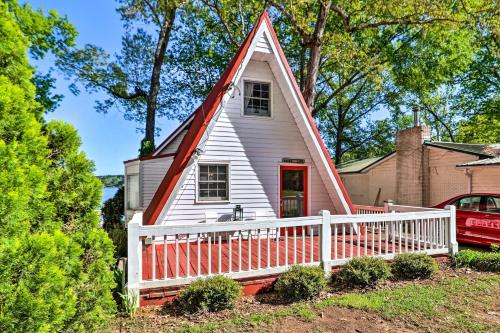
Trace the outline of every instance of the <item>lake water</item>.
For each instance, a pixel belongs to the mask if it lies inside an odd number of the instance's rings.
[[[102,191],[103,191],[102,202],[103,203],[109,199],[111,199],[115,194],[118,190],[118,187],[104,187]]]

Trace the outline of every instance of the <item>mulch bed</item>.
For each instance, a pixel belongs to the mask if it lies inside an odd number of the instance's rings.
[[[135,318],[117,317],[110,329],[114,332],[149,332],[153,326],[156,331],[173,331],[187,324],[218,322],[237,316],[245,316],[258,313],[264,313],[278,310],[290,305],[280,300],[276,294],[272,292],[260,295],[243,297],[234,309],[226,310],[216,313],[184,314],[180,312],[174,302],[163,306],[152,306],[139,309]],[[362,332],[369,331],[373,332],[398,331],[404,332],[406,328],[400,323],[388,322],[382,319],[378,315],[359,310],[336,308],[334,313],[330,311],[325,311],[324,315],[326,319],[322,317],[319,321],[339,322],[339,331],[348,332]],[[388,280],[378,285],[374,288],[362,290],[356,289],[360,293],[376,290],[389,290],[399,288],[408,284],[423,283],[430,285],[451,277],[461,277],[466,276],[470,278],[486,274],[466,269],[453,269],[447,262],[439,261],[440,270],[430,279],[419,281],[396,281]],[[297,331],[299,325],[302,329],[298,330],[306,333],[310,324],[295,318],[286,319],[286,325],[280,325],[278,332]],[[349,290],[331,290],[322,294],[322,299],[349,292]],[[336,328],[330,327],[327,332],[336,332]],[[270,327],[269,332],[274,332],[278,329]],[[355,327],[351,327],[352,322],[356,322]]]

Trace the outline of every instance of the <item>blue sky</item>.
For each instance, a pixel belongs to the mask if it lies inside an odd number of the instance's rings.
[[[123,119],[123,115],[117,110],[113,110],[106,114],[97,113],[94,109],[94,101],[102,95],[96,94],[88,94],[83,89],[78,96],[74,96],[67,88],[69,83],[57,71],[52,74],[58,78],[56,89],[57,93],[62,93],[65,97],[58,109],[53,113],[47,115],[48,119],[62,120],[71,124],[76,127],[83,142],[82,150],[95,162],[97,175],[112,174],[123,174],[123,161],[137,156],[140,141],[144,135],[136,132],[136,128],[143,126]],[[102,47],[110,54],[120,51],[121,46],[122,26],[119,16],[115,10],[116,2],[109,0],[29,0],[28,2],[35,8],[41,7],[45,10],[55,9],[62,15],[66,15],[75,26],[78,32],[77,45],[82,46],[89,43]],[[158,119],[157,125],[162,131],[157,141],[161,141],[171,131],[178,125],[177,121]],[[35,63],[43,73],[52,65],[54,58],[48,57],[42,61]]]
[[[102,93],[88,94],[83,88],[78,96],[73,95],[68,89],[69,82],[65,80],[62,74],[56,71],[52,74],[57,78],[56,92],[65,96],[58,109],[54,112],[47,115],[48,119],[62,120],[71,124],[76,127],[83,142],[82,149],[96,164],[96,175],[123,174],[123,161],[137,156],[140,141],[144,134],[136,132],[138,127],[143,128],[143,124],[135,123],[124,119],[122,114],[116,109],[106,114],[97,113],[94,108],[95,100],[104,97]],[[121,48],[121,37],[123,33],[123,28],[118,14],[115,9],[117,3],[112,0],[25,0],[35,8],[42,8],[47,11],[54,9],[62,15],[66,15],[79,33],[77,40],[77,46],[81,47],[86,44],[94,44],[103,48],[110,54],[118,53]],[[155,140],[159,142],[178,126],[178,120],[157,119],[157,125],[161,130],[160,136]],[[52,66],[54,61],[53,57],[47,57],[46,59],[33,63],[44,73]],[[382,119],[387,116],[387,112],[382,110],[372,115],[372,119]]]

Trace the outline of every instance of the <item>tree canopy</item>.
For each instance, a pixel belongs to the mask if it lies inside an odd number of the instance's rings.
[[[115,106],[123,109],[125,117],[145,124],[147,146],[141,152],[146,155],[154,145],[155,117],[183,118],[206,96],[264,9],[269,11],[283,47],[305,98],[337,163],[361,156],[367,152],[390,150],[395,131],[408,122],[404,119],[410,110],[417,108],[422,112],[422,122],[432,126],[434,138],[441,140],[453,140],[471,137],[458,134],[466,117],[488,113],[490,117],[498,115],[498,8],[494,2],[484,0],[450,1],[413,0],[409,1],[304,1],[210,0],[170,1],[120,0],[118,9],[126,28],[121,53],[109,56],[100,47],[89,45],[60,60],[60,67],[90,91],[102,90],[108,93],[109,99],[97,101],[97,110],[108,111]]]

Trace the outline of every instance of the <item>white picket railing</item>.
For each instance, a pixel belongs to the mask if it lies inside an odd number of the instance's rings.
[[[423,252],[431,255],[453,253],[457,250],[455,235],[455,206],[450,206],[443,210],[430,210],[414,212],[365,214],[355,215],[332,215],[327,211],[321,211],[319,216],[238,222],[222,222],[185,225],[141,226],[142,214],[137,213],[128,226],[128,291],[138,293],[140,289],[164,287],[187,284],[197,278],[220,274],[235,278],[245,278],[270,275],[283,272],[293,265],[322,265],[326,273],[330,272],[332,266],[342,265],[355,256],[376,256],[391,260],[397,253],[414,252]]]

